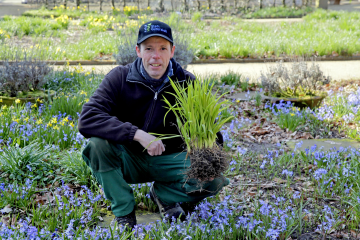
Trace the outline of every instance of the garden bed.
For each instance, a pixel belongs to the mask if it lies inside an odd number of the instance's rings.
[[[222,129],[225,142],[223,147],[233,156],[226,174],[231,183],[216,196],[201,202],[192,214],[193,222],[164,223],[160,222],[145,226],[139,226],[130,238],[149,239],[160,239],[165,236],[177,239],[189,237],[196,239],[224,238],[235,239],[303,239],[310,235],[314,238],[338,238],[357,239],[359,232],[360,198],[358,185],[360,152],[355,149],[338,149],[323,153],[320,144],[304,151],[293,150],[286,145],[290,139],[332,138],[360,140],[360,134],[355,131],[359,123],[360,103],[359,80],[350,82],[334,82],[324,87],[338,94],[329,94],[322,106],[314,111],[297,109],[286,104],[273,106],[256,99],[245,102],[234,100],[230,110],[224,111],[220,117],[235,116],[235,120]],[[66,239],[81,237],[85,239],[126,239],[131,233],[100,228],[99,223],[108,212],[109,201],[104,199],[103,194],[81,156],[81,151],[87,141],[77,130],[78,113],[105,76],[85,71],[79,66],[75,68],[69,67],[55,73],[45,88],[59,92],[53,100],[36,104],[16,104],[12,107],[0,107],[0,173],[1,193],[0,204],[2,224],[0,230],[2,238],[26,239],[37,236],[47,239],[59,238]],[[155,212],[155,206],[147,196],[150,183],[132,185],[137,208]],[[260,91],[261,86],[242,82],[240,76],[227,77],[217,76],[216,80],[222,79],[233,86],[229,92]],[[230,90],[220,83],[215,86],[222,93]],[[226,93],[225,98],[231,99],[231,93]]]

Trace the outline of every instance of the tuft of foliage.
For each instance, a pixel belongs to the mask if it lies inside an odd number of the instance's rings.
[[[51,67],[44,61],[38,60],[36,57],[28,56],[26,51],[22,60],[18,60],[20,59],[18,54],[16,54],[14,62],[7,59],[4,61],[3,66],[0,70],[0,95],[12,97],[15,97],[21,92],[25,93],[31,91],[39,90],[45,84],[47,80],[46,76],[52,71]]]
[[[282,97],[295,97],[316,96],[321,86],[330,82],[330,77],[325,77],[318,64],[313,61],[309,68],[304,59],[300,58],[300,59],[292,61],[291,68],[285,67],[282,60],[277,62],[275,66],[271,67],[267,73],[261,73],[260,78],[263,86],[268,93],[269,96]]]
[[[220,80],[223,83],[227,85],[233,85],[238,86],[241,81],[242,75],[231,70],[229,70],[225,75],[221,75]]]
[[[61,158],[59,162],[61,164],[62,172],[60,177],[59,175],[59,180],[62,180],[66,182],[71,182],[80,185],[85,185],[91,188],[92,189],[97,186],[96,180],[93,176],[91,172],[91,170],[86,164],[81,155],[82,151],[72,151],[74,152],[69,152],[67,153]]]
[[[51,152],[51,148],[49,147],[40,148],[39,143],[34,142],[22,148],[18,146],[11,146],[3,148],[3,151],[0,155],[1,170],[2,172],[1,177],[10,179],[12,181],[22,181],[26,179],[30,179],[42,183],[47,183],[54,178],[54,173],[52,169],[52,164],[45,159],[50,156]]]

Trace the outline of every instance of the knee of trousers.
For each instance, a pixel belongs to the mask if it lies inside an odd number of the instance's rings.
[[[116,145],[112,143],[107,140],[95,137],[92,137],[83,151],[82,155],[84,160],[93,171],[100,172],[105,172],[113,170],[121,167],[121,152]]]

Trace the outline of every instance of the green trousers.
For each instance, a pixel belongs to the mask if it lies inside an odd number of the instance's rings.
[[[155,193],[164,204],[172,204],[180,202],[197,202],[207,197],[214,195],[220,191],[222,187],[229,184],[229,180],[225,178],[218,178],[208,182],[201,183],[194,179],[186,179],[186,170],[190,165],[190,160],[186,156],[186,152],[156,156],[150,156],[145,152],[133,152],[124,145],[115,144],[103,139],[93,137],[89,141],[82,154],[84,160],[91,169],[93,174],[103,189],[106,198],[111,201],[111,205],[114,215],[119,217],[127,215],[134,209],[135,201],[132,188],[127,184],[154,182]]]

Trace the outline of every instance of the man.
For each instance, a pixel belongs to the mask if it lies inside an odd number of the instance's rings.
[[[201,183],[194,179],[186,179],[186,170],[190,165],[190,160],[185,157],[184,144],[181,138],[174,138],[161,141],[150,133],[167,134],[179,134],[176,124],[175,114],[170,113],[164,118],[168,110],[163,100],[164,95],[169,101],[175,103],[175,98],[169,93],[175,93],[169,82],[169,77],[174,81],[180,82],[185,85],[190,81],[195,81],[195,76],[184,69],[173,59],[175,48],[173,41],[171,29],[167,24],[159,21],[151,21],[141,26],[139,30],[136,52],[138,57],[134,62],[125,66],[118,66],[108,73],[88,103],[84,105],[79,121],[79,130],[86,138],[91,138],[83,153],[83,159],[91,169],[94,176],[102,186],[106,197],[111,201],[111,208],[119,225],[127,225],[131,228],[136,225],[135,208],[135,202],[132,189],[128,184],[150,182],[154,182],[150,189],[150,197],[158,205],[161,216],[170,219],[186,215],[179,202],[187,202],[196,203],[209,196],[216,194],[228,182],[220,178]],[[219,142],[223,140],[219,133]]]

